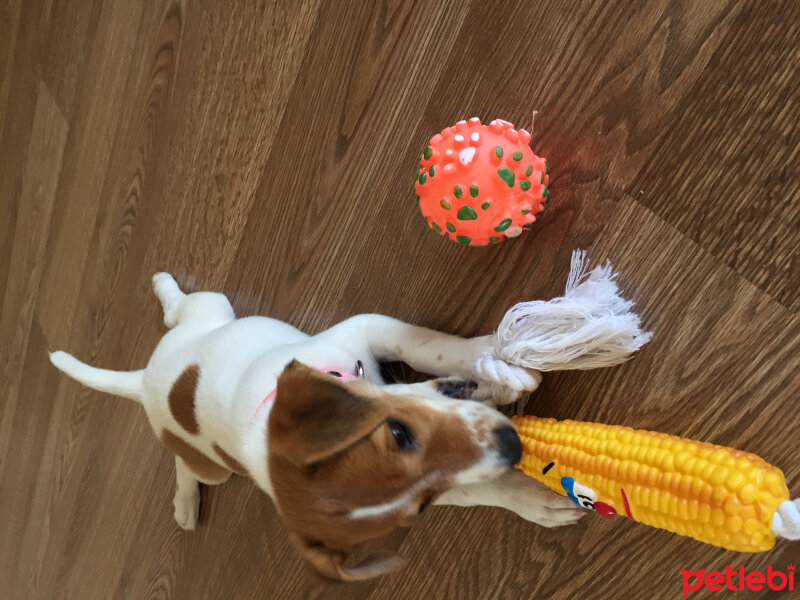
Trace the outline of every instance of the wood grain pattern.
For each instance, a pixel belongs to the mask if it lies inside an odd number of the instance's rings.
[[[300,564],[270,501],[242,476],[203,491],[198,531],[182,532],[173,522],[174,460],[159,444],[136,404],[103,397],[59,376],[47,362],[46,349],[64,348],[108,368],[140,368],[163,332],[160,309],[149,288],[151,273],[168,269],[187,289],[218,289],[230,295],[238,314],[267,314],[315,332],[357,312],[378,312],[463,335],[489,333],[511,303],[561,293],[572,248],[588,248],[594,261],[612,260],[654,339],[634,360],[616,369],[549,375],[527,408],[536,414],[634,425],[739,447],[780,465],[798,492],[800,421],[794,416],[800,384],[800,176],[798,162],[800,4],[788,1],[675,2],[464,2],[272,0],[266,3],[14,0],[0,7],[0,420],[0,598],[469,598],[680,597],[680,568],[781,567],[797,559],[797,546],[783,543],[764,555],[737,555],[626,521],[587,517],[575,527],[546,530],[494,509],[432,508],[410,532],[399,531],[386,542],[412,559],[404,572],[358,586],[319,581]],[[464,117],[503,118],[527,125],[532,108],[539,109],[533,144],[552,164],[552,201],[532,232],[492,249],[474,250],[445,243],[426,229],[414,206],[412,174],[418,154],[433,131]]]
[[[786,41],[800,35],[800,3],[779,1],[770,11],[759,10],[757,5],[748,3],[738,16],[727,43],[715,50],[709,64],[710,76],[699,79],[674,112],[676,124],[648,157],[649,164],[638,174],[628,191],[641,194],[640,201],[796,314],[800,311],[800,246],[796,238],[800,227],[798,210],[797,165],[800,161],[800,105],[797,82],[800,71],[800,48]],[[737,73],[723,83],[714,74]],[[758,46],[758,52],[739,51],[746,45]]]
[[[0,431],[0,469],[8,456],[11,427],[19,397],[19,387],[22,381],[23,363],[34,316],[35,299],[38,293],[49,229],[68,126],[50,94],[42,83],[38,91],[28,151],[22,173],[19,208],[15,224],[18,235],[13,236],[14,241],[10,254],[10,268],[0,321],[0,331],[4,332],[4,342],[0,351],[6,371],[0,386],[0,392],[4,398]]]

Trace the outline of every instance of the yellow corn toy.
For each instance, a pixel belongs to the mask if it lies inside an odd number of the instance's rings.
[[[783,473],[757,456],[729,448],[626,427],[524,416],[512,418],[525,448],[518,468],[579,505],[605,516],[621,514],[631,519],[732,550],[754,552],[772,549],[777,534],[794,539],[800,524],[799,501],[791,502]]]

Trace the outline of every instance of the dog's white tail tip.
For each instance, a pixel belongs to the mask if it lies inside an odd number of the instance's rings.
[[[80,361],[70,354],[63,351],[48,352],[51,363],[57,368],[75,380],[90,388],[138,401],[141,395],[143,371],[117,371],[95,368]]]

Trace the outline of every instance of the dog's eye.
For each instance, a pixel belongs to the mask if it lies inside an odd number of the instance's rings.
[[[423,500],[418,510],[418,514],[421,515],[425,509],[429,506],[433,498],[433,496],[431,495],[427,495]]]
[[[390,419],[387,423],[397,448],[400,449],[408,449],[414,447],[416,444],[415,440],[409,428],[402,422]]]

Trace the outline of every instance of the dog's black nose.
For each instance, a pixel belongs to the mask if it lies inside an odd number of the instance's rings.
[[[500,428],[494,431],[499,451],[502,458],[510,465],[514,465],[518,463],[522,456],[522,445],[519,437],[515,429],[509,426]]]

